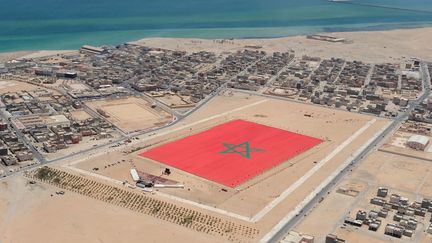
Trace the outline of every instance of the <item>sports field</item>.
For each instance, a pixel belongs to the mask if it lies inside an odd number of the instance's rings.
[[[161,109],[155,108],[151,108],[150,104],[145,100],[134,97],[127,97],[129,98],[110,99],[87,102],[87,105],[96,112],[99,109],[105,112],[108,116],[106,119],[125,132],[132,132],[150,128],[156,126],[167,123],[171,120],[171,115]]]
[[[242,120],[235,120],[214,127],[206,131],[163,145],[142,153],[140,155],[163,163],[226,186],[235,187],[277,165],[321,143],[320,139],[315,138],[255,123]]]

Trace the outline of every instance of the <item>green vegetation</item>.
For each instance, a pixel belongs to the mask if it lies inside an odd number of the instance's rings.
[[[53,180],[54,185],[55,184],[59,184],[60,183],[60,179],[57,177],[56,176]]]
[[[152,210],[152,214],[155,214],[159,212],[161,208],[162,207],[158,204],[154,206]]]
[[[74,192],[118,206],[126,208],[142,213],[198,231],[213,235],[218,235],[230,241],[241,242],[245,240],[249,241],[254,238],[259,234],[259,230],[251,227],[235,223],[213,216],[190,209],[178,206],[161,200],[120,188],[90,180],[84,177],[48,167],[43,167],[25,175],[33,179],[37,179],[49,183],[65,190],[69,190]]]
[[[181,223],[182,224],[191,224],[193,221],[193,217],[194,216],[190,215],[184,218],[183,219]]]
[[[55,175],[50,168],[45,166],[37,170],[37,171],[35,175],[36,178],[42,180],[51,180]]]

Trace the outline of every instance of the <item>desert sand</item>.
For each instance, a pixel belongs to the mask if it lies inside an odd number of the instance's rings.
[[[57,189],[43,184],[30,185],[24,177],[14,177],[1,182],[0,209],[0,242],[11,242],[18,243],[37,242],[52,243],[63,242],[67,243],[86,242],[103,242],[107,243],[132,242],[170,242],[174,241],[183,242],[221,242],[216,238],[205,234],[201,234],[173,224],[167,224],[163,221],[119,207],[114,206],[67,191],[64,195],[56,195]],[[7,210],[3,207],[5,200],[10,203]]]
[[[253,217],[257,214],[269,203],[308,171],[315,166],[314,161],[319,161],[350,137],[357,130],[364,126],[376,117],[323,108],[317,106],[301,104],[237,93],[227,93],[211,101],[205,109],[200,110],[174,126],[159,132],[163,133],[190,124],[200,123],[189,128],[180,129],[179,131],[155,138],[141,138],[139,143],[133,146],[140,147],[140,143],[147,148],[128,154],[122,154],[115,151],[108,154],[102,154],[72,166],[119,181],[130,180],[129,169],[135,166],[138,170],[156,175],[160,174],[166,166],[139,156],[141,152],[155,146],[203,131],[216,125],[235,119],[243,119],[323,139],[324,143],[258,176],[234,189],[227,188],[174,168],[169,178],[186,185],[186,190],[167,189],[160,192],[205,205],[214,207],[246,217]],[[298,190],[267,214],[255,224],[265,231],[269,229],[284,215],[291,210],[315,187],[381,128],[389,122],[384,119],[377,119],[367,130],[352,142],[312,177]],[[256,102],[263,102],[253,107],[221,116],[217,116]],[[312,114],[312,117],[304,116],[304,114]],[[288,110],[284,113],[280,113],[281,110]],[[225,188],[227,192],[220,191]],[[92,170],[98,168],[97,172]]]
[[[139,130],[147,129],[155,126],[159,126],[170,122],[172,119],[171,115],[161,109],[151,108],[151,104],[142,99],[132,97],[134,98],[130,98],[111,100],[106,100],[87,102],[87,105],[97,113],[99,109],[106,113],[106,119],[124,131],[129,132]]]
[[[376,196],[377,187],[384,187],[389,189],[389,193],[396,193],[407,198],[411,201],[420,201],[424,198],[429,198],[432,192],[432,181],[430,165],[430,161],[403,156],[381,151],[376,151],[368,156],[359,166],[338,183],[328,197],[320,204],[302,221],[296,227],[296,231],[306,232],[313,235],[319,240],[323,240],[328,233],[333,233],[350,242],[388,242],[393,240],[394,238],[384,235],[384,228],[387,223],[393,223],[392,219],[393,215],[388,216],[384,223],[377,232],[368,231],[367,228],[356,229],[353,227],[343,227],[343,220],[348,216],[354,217],[358,210],[364,210],[379,209],[379,207],[370,204],[369,200]],[[404,237],[403,241],[430,242],[431,236],[422,232],[429,224],[429,216],[424,217],[416,217],[421,223],[416,233],[411,239]],[[358,195],[354,197],[335,192],[340,188],[349,184],[354,184],[361,185]],[[320,223],[321,218],[326,218],[329,222],[325,224]]]
[[[344,58],[348,60],[359,60],[372,63],[383,62],[393,62],[398,61],[404,58],[418,58],[426,60],[432,60],[432,46],[429,44],[432,39],[432,28],[419,28],[415,29],[404,29],[387,31],[353,32],[325,33],[325,35],[329,35],[346,39],[354,43],[349,44],[328,42],[308,39],[304,36],[298,36],[270,39],[253,39],[235,40],[224,42],[216,42],[212,40],[172,38],[150,38],[140,40],[132,43],[148,46],[171,49],[184,50],[192,52],[204,49],[220,53],[239,50],[247,46],[262,46],[262,50],[271,52],[278,51],[294,50],[297,56],[307,55],[327,58],[336,57]]]

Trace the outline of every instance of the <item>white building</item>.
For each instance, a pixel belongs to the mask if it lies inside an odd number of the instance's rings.
[[[401,99],[400,97],[400,100],[399,105],[403,107],[407,106],[409,101],[407,98],[402,97]]]
[[[294,231],[290,231],[285,237],[284,239],[279,242],[284,243],[314,243],[314,237],[310,235],[304,234]]]
[[[7,73],[8,71],[8,70],[5,66],[4,64],[0,64],[0,74]]]
[[[55,126],[70,126],[70,120],[66,117],[63,115],[53,115],[45,118],[45,124],[50,127]]]
[[[419,135],[412,135],[408,140],[406,144],[408,147],[419,150],[425,150],[425,149],[429,143],[429,138],[425,136]]]

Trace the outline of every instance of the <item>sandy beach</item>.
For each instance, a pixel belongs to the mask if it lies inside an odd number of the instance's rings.
[[[297,56],[308,55],[326,58],[337,57],[344,58],[348,60],[359,60],[372,63],[387,62],[396,62],[406,58],[419,58],[425,60],[432,60],[432,46],[429,44],[432,39],[432,27],[425,28],[405,29],[383,31],[351,32],[324,33],[328,35],[345,39],[353,43],[348,44],[342,43],[334,43],[309,39],[304,36],[297,36],[277,38],[249,39],[219,40],[180,38],[147,38],[129,43],[153,47],[192,52],[203,50],[211,51],[217,53],[230,52],[243,49],[248,46],[263,47],[258,50],[264,50],[270,52],[294,50]],[[59,54],[71,52],[71,50],[42,50],[40,51],[27,51],[0,53],[0,62],[18,58],[32,58]]]
[[[0,62],[5,62],[9,60],[24,58],[35,58],[55,55],[62,54],[70,53],[75,51],[77,50],[42,50],[38,51],[26,51],[10,52],[0,53]]]
[[[432,46],[429,44],[432,39],[432,28],[419,28],[415,29],[404,29],[385,31],[353,32],[327,33],[323,34],[347,39],[352,44],[336,43],[308,39],[304,36],[298,36],[270,39],[245,39],[225,41],[223,42],[211,40],[174,38],[155,38],[143,39],[132,43],[154,47],[190,51],[190,52],[197,51],[204,49],[218,53],[240,50],[246,46],[262,46],[261,50],[269,51],[269,52],[293,50],[297,56],[307,55],[327,58],[336,57],[344,58],[348,60],[359,60],[372,63],[383,62],[395,62],[405,58],[418,58],[426,60],[432,60]]]

